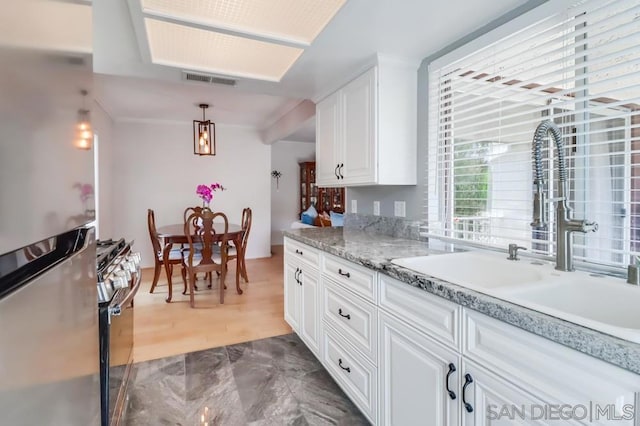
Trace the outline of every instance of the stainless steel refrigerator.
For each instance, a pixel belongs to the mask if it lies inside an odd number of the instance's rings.
[[[92,41],[81,39],[86,22],[78,22],[84,16],[91,17],[90,7],[65,22],[71,6],[88,7],[83,3],[65,3],[25,0],[10,2],[2,0],[0,6],[0,127],[0,424],[14,426],[29,425],[98,425],[100,421],[99,355],[94,223],[95,213],[94,150],[90,126],[92,59],[86,48]]]

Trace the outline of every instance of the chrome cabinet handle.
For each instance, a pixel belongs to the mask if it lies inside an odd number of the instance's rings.
[[[339,269],[338,272],[339,274],[348,278],[350,278],[350,273],[348,272],[343,272],[342,269]]]
[[[303,255],[303,252],[297,249],[295,250],[296,254]]]
[[[467,373],[466,375],[465,373],[465,382],[462,389],[462,400],[465,408],[468,413],[469,413],[473,412],[473,408],[471,404],[467,402],[465,398],[466,394],[466,389],[469,384],[473,383],[473,379],[471,375]]]
[[[342,364],[342,360],[343,359],[339,358],[339,364],[340,368],[348,372],[349,373],[351,372],[350,367],[344,367]]]
[[[338,312],[340,316],[346,318],[348,320],[350,320],[351,317],[350,314],[343,314],[343,312],[341,308],[340,307]]]
[[[453,363],[449,363],[448,367],[449,369],[446,375],[446,381],[445,379],[446,389],[451,399],[454,400],[456,399],[456,395],[455,392],[450,389],[449,384],[449,379],[451,374],[456,371],[456,367]]]

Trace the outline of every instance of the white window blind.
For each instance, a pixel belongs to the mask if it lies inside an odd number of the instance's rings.
[[[493,41],[473,50],[468,47],[439,59],[429,67],[429,135],[425,234],[460,239],[503,248],[509,243],[516,242],[539,254],[555,254],[555,205],[550,205],[547,229],[532,229],[533,196],[532,140],[535,128],[543,119],[553,120],[561,129],[566,147],[569,195],[569,204],[574,210],[573,218],[598,221],[599,231],[588,234],[573,233],[575,260],[617,267],[627,266],[633,254],[640,252],[640,43],[640,3],[636,0],[588,0],[569,2],[556,2],[553,9],[547,6],[544,13],[531,13],[506,35],[504,28],[497,30]],[[549,139],[544,154],[549,198],[556,192],[557,174],[556,155],[553,140]]]

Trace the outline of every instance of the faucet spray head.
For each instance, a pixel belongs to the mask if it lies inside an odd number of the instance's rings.
[[[547,213],[546,215],[546,204],[545,195],[540,189],[534,193],[533,210],[533,220],[530,225],[534,228],[541,228],[546,227],[547,223],[546,222]]]

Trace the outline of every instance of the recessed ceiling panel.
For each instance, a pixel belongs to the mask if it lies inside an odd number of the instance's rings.
[[[302,49],[269,43],[191,27],[145,18],[145,22],[152,62],[158,64],[214,73],[273,81],[279,81],[304,50]]]
[[[143,12],[209,26],[280,40],[290,41],[307,45],[312,42],[347,0],[141,0]]]
[[[67,3],[41,0],[21,0],[15,1],[3,2],[0,17],[0,46],[22,47],[78,53],[91,53],[93,49],[92,44],[92,9],[91,4],[75,3]]]

